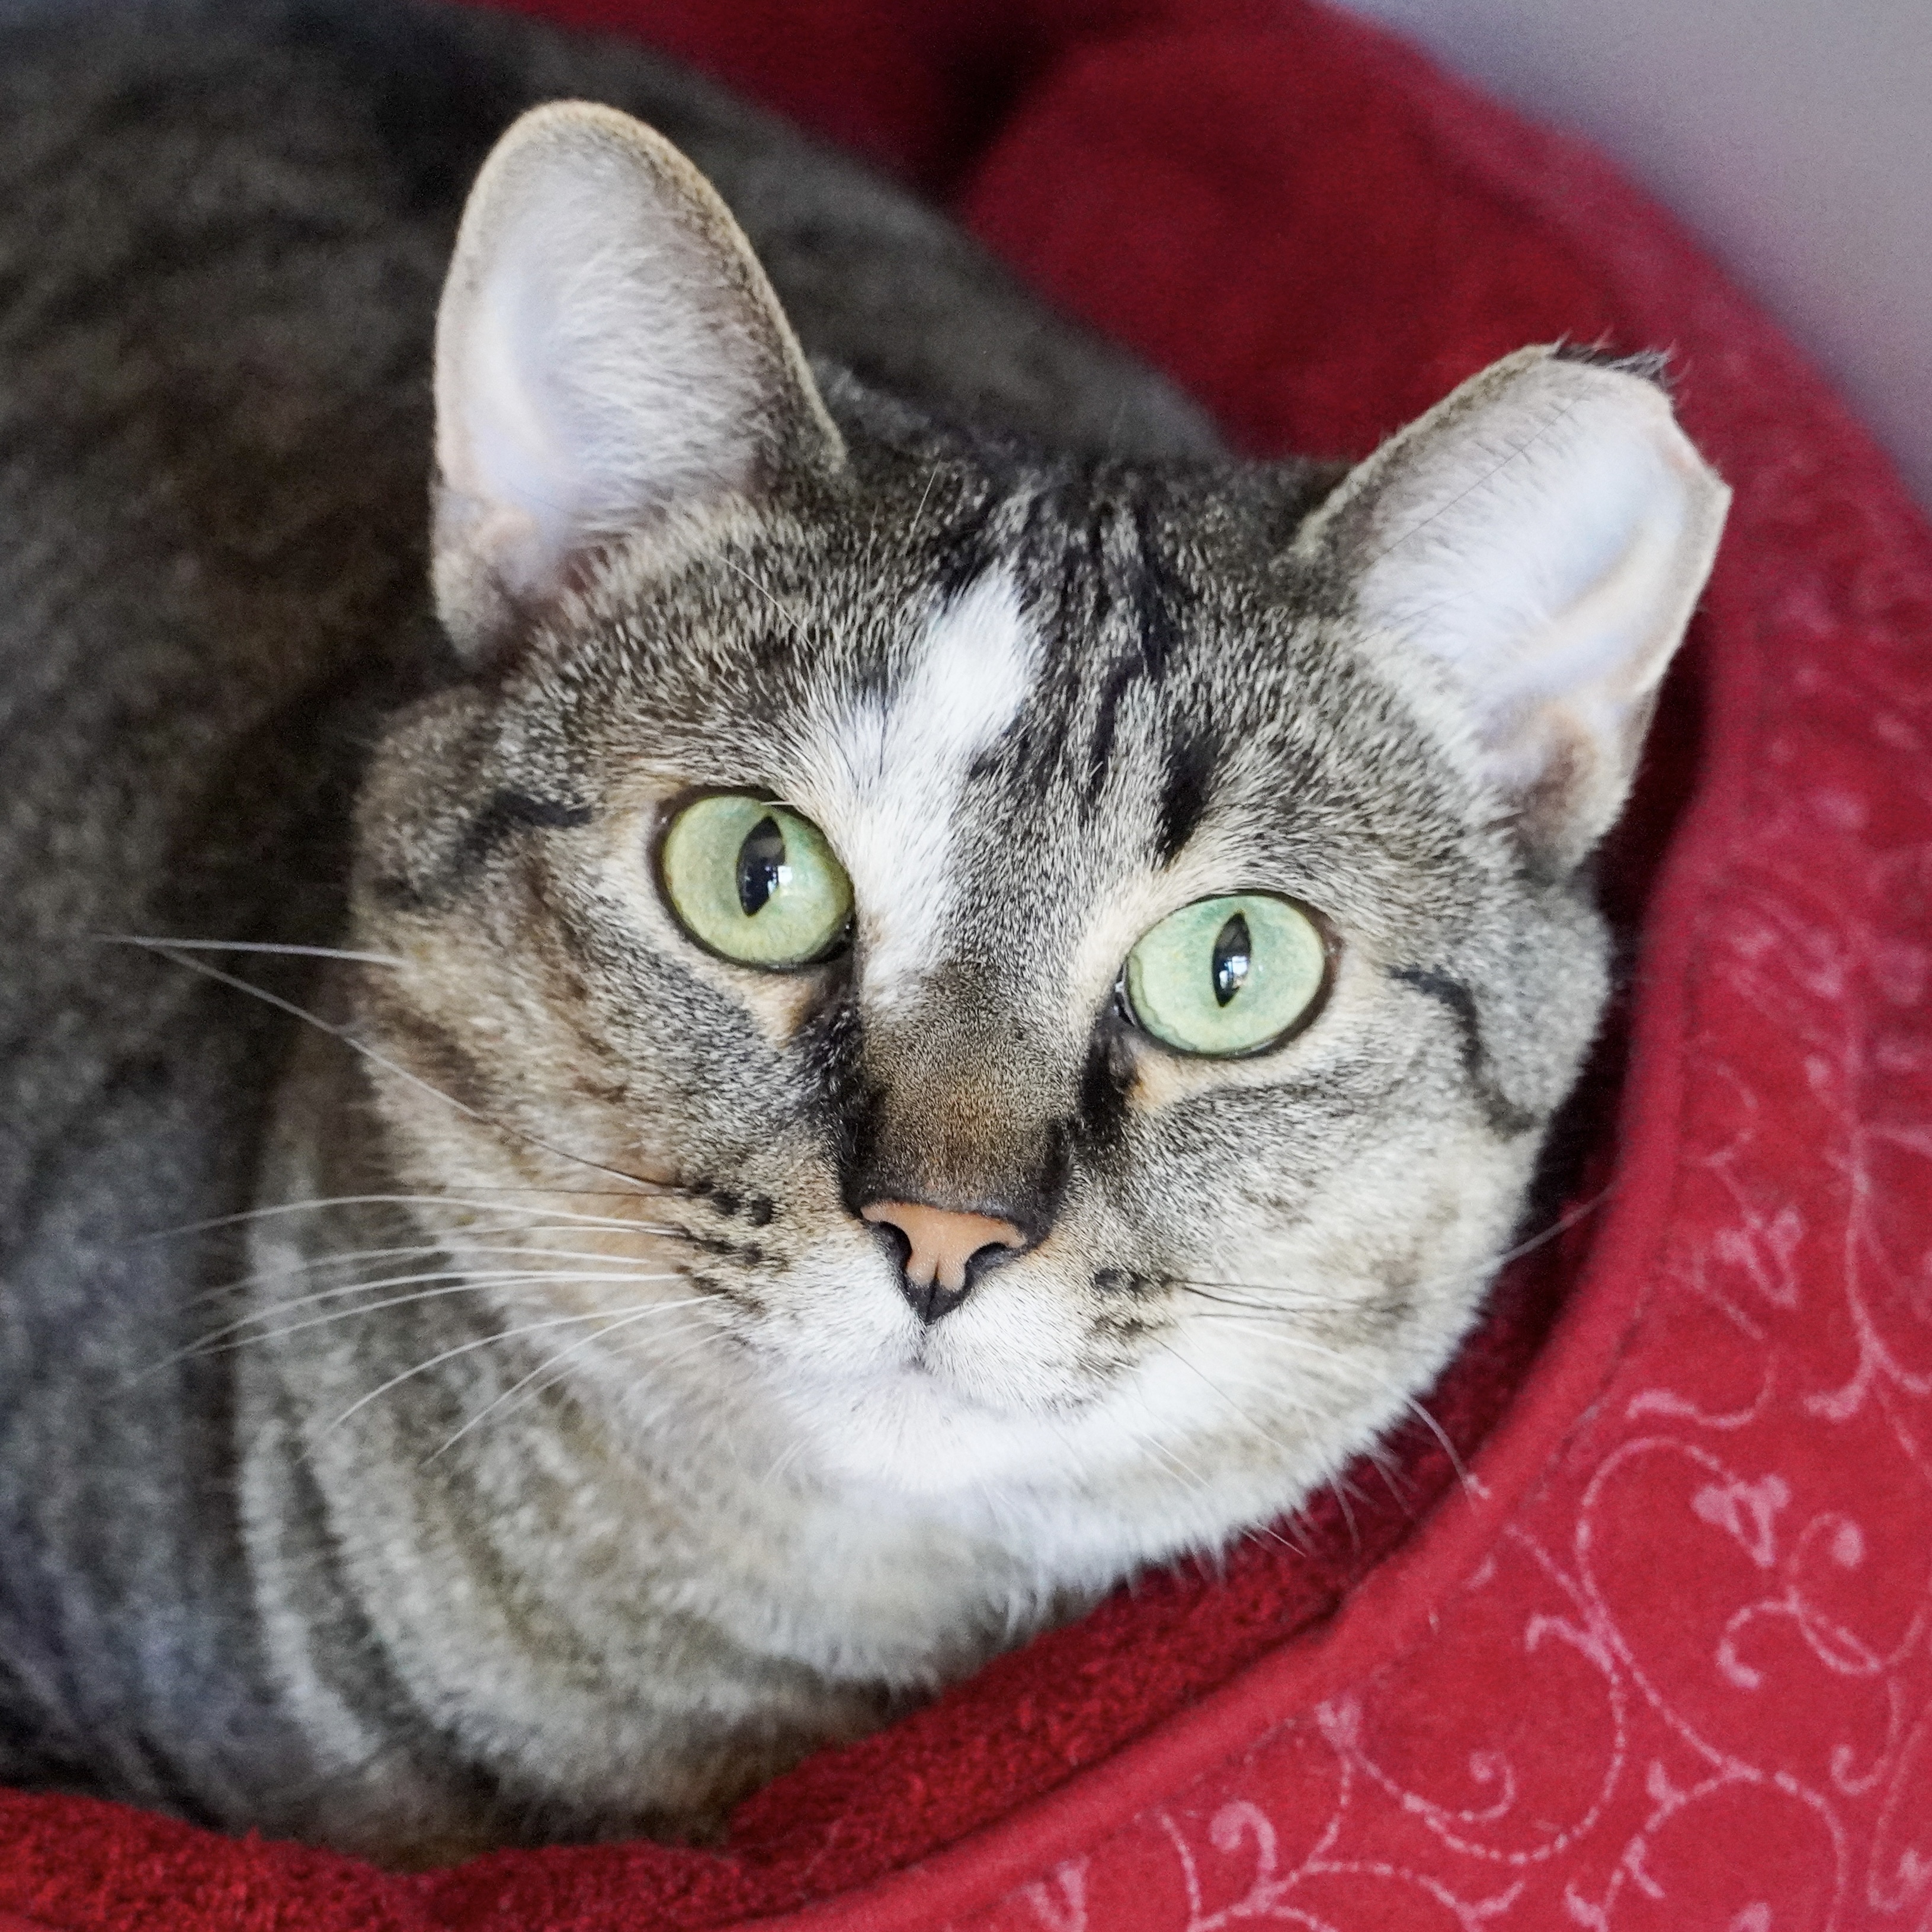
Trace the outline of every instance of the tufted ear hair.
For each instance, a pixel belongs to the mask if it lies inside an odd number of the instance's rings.
[[[436,321],[434,571],[438,610],[458,649],[475,662],[497,652],[576,577],[590,554],[660,517],[766,490],[790,470],[836,467],[843,448],[766,278],[723,202],[688,161],[653,130],[613,109],[571,101],[532,110],[510,128],[485,162],[466,206]]]
[[[1627,797],[1659,686],[1710,572],[1730,494],[1678,427],[1664,391],[1638,366],[1606,364],[1544,346],[1522,350],[1481,372],[1349,473],[1304,530],[1297,548],[1327,560],[1352,586],[1357,620],[1384,647],[1433,661],[1428,721],[1509,812],[1532,863],[1552,874],[1574,868],[1614,821]]]

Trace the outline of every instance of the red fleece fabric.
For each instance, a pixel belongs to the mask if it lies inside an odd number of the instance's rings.
[[[412,1878],[76,1799],[0,1796],[0,1932],[699,1928],[774,1915],[827,1932],[1204,1932],[1256,1919],[1321,1929],[1581,1928],[1765,1932],[1932,1925],[1932,537],[1870,442],[1792,350],[1664,218],[1588,154],[1472,95],[1378,33],[1292,0],[550,0],[555,17],[646,34],[936,194],[1040,288],[1167,368],[1251,451],[1358,454],[1496,355],[1554,337],[1672,350],[1684,419],[1738,492],[1724,552],[1606,870],[1612,908],[1642,932],[1628,991],[1577,1109],[1592,1151],[1561,1231],[1510,1270],[1486,1322],[1404,1440],[1221,1568],[1156,1575],[857,1747],[820,1754],[742,1806],[726,1849],[556,1848]]]

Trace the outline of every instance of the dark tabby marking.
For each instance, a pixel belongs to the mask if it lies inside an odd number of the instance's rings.
[[[1490,1124],[1499,1136],[1514,1138],[1543,1124],[1542,1117],[1516,1106],[1498,1086],[1483,1038],[1480,1016],[1471,988],[1450,974],[1420,967],[1391,968],[1389,976],[1398,983],[1409,986],[1441,1004],[1454,1018],[1460,1036],[1463,1066]]]

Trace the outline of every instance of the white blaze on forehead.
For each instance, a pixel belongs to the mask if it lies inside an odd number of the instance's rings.
[[[886,998],[911,986],[938,961],[939,939],[957,885],[952,864],[958,808],[971,766],[1017,716],[1037,669],[1040,643],[1025,620],[1012,578],[998,572],[983,578],[932,617],[911,652],[912,670],[890,694],[868,696],[848,708],[820,741],[802,747],[800,800],[833,843],[853,881],[862,970],[868,992]]]

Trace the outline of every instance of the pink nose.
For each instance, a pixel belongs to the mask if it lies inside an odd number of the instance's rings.
[[[1027,1245],[1024,1236],[1012,1223],[982,1215],[940,1209],[922,1204],[884,1200],[868,1204],[860,1210],[865,1221],[896,1227],[905,1238],[910,1249],[904,1264],[904,1288],[916,1311],[926,1319],[935,1320],[963,1299],[968,1289],[967,1266],[974,1256],[989,1246],[1019,1250]]]

